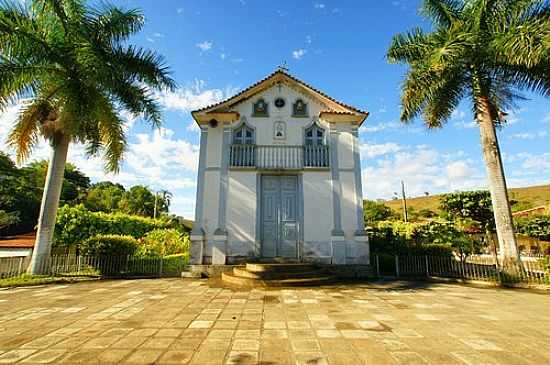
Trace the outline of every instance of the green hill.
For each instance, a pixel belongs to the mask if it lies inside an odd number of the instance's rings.
[[[512,203],[512,209],[514,212],[545,205],[550,205],[550,184],[544,185],[520,188],[515,188],[509,189],[509,197]],[[412,208],[416,211],[419,211],[423,209],[428,209],[438,213],[439,211],[439,205],[440,195],[434,195],[432,196],[428,196],[409,198],[407,200],[407,204],[408,208]],[[398,200],[384,201],[383,203],[395,211],[402,214],[402,202],[399,198]]]

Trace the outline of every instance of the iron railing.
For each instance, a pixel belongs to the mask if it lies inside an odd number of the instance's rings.
[[[231,145],[230,152],[230,167],[248,167],[264,169],[292,169],[315,168],[328,168],[330,165],[329,147],[324,145],[311,145],[299,146],[277,145]]]
[[[375,254],[373,265],[378,276],[411,277],[419,278],[424,277],[433,277],[452,278],[491,282],[502,284],[518,284],[522,283],[540,285],[550,285],[550,257],[536,259],[529,257],[521,257],[517,262],[503,262],[500,258],[497,263],[495,257],[480,255],[471,255],[463,257],[445,256],[412,256]]]
[[[68,254],[69,255],[53,255],[44,260],[44,266],[38,269],[42,274],[54,276],[86,276],[109,277],[179,277],[184,270],[187,263],[187,257],[180,255],[162,257],[120,256],[92,256]],[[0,258],[0,278],[5,278],[16,277],[25,274],[30,262],[30,256],[26,257],[4,257]]]

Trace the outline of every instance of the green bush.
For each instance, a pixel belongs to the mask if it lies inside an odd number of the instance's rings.
[[[65,205],[58,210],[57,219],[55,230],[55,239],[56,245],[77,245],[89,238],[99,234],[129,235],[135,238],[141,238],[148,232],[157,229],[164,229],[174,227],[172,222],[160,219],[155,219],[129,215],[120,213],[89,212],[83,205],[79,205],[72,207]]]
[[[136,253],[138,256],[149,257],[159,257],[182,254],[184,255],[188,255],[189,247],[189,235],[182,233],[175,229],[157,229],[149,232],[142,238],[139,248]]]
[[[452,223],[448,222],[432,221],[425,223],[416,223],[396,221],[383,221],[369,228],[369,236],[371,247],[373,253],[382,253],[404,255],[450,255],[454,249],[463,252],[468,251],[471,247],[471,241],[467,235],[456,229]]]
[[[99,234],[87,239],[80,244],[80,253],[84,255],[97,256],[120,256],[133,255],[138,248],[138,242],[134,237],[127,235],[105,235]]]
[[[518,233],[526,235],[526,236],[538,238],[544,240],[550,240],[550,216],[537,216],[533,217],[523,218],[518,218],[514,220],[516,231]]]

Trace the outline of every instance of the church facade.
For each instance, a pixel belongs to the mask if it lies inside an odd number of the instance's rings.
[[[338,265],[369,264],[369,246],[363,223],[362,194],[358,130],[369,114],[336,100],[282,70],[278,70],[262,80],[225,101],[191,112],[201,131],[197,197],[195,222],[191,235],[190,264],[203,265],[226,265],[259,260],[266,262],[309,262]]]

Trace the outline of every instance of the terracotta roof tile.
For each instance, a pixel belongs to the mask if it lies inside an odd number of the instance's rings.
[[[33,248],[35,243],[36,235],[33,231],[33,233],[29,233],[20,235],[4,237],[0,237],[0,248]]]

